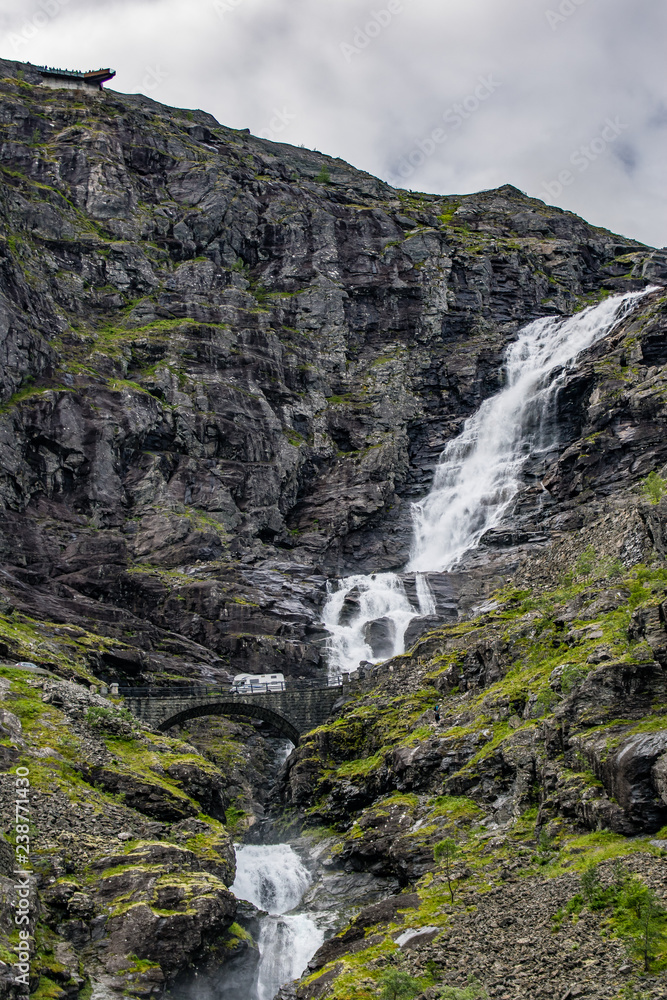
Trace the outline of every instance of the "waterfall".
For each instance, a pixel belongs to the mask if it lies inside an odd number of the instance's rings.
[[[345,579],[338,588],[331,592],[323,611],[323,623],[331,635],[329,665],[330,680],[339,672],[355,669],[361,660],[386,659],[395,654],[402,642],[405,630],[415,614],[406,594],[401,580],[395,573],[379,573],[369,576],[356,575]]]
[[[352,576],[331,585],[322,620],[329,633],[329,677],[355,670],[362,659],[377,662],[404,652],[405,629],[413,618],[434,613],[435,605],[424,573],[445,573],[457,565],[465,554],[476,547],[486,531],[501,524],[519,490],[526,460],[548,454],[559,446],[558,428],[553,418],[556,397],[574,360],[585,350],[610,333],[618,323],[650,289],[609,298],[569,318],[543,318],[526,325],[506,352],[504,388],[482,404],[466,422],[460,435],[448,443],[437,466],[431,491],[423,501],[412,505],[413,539],[410,560],[404,572],[416,572],[417,608],[410,603],[402,577],[394,572]]]
[[[247,1000],[271,1000],[281,986],[300,976],[312,956],[323,942],[324,934],[308,915],[290,913],[300,902],[311,881],[310,874],[299,857],[287,843],[270,846],[243,845],[237,847],[237,875],[231,890],[238,898],[246,900],[269,913],[262,920],[258,944],[260,956],[252,991]]]

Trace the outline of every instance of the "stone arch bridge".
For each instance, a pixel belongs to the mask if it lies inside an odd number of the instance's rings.
[[[176,688],[120,688],[119,693],[123,695],[125,707],[140,719],[162,732],[191,719],[212,715],[252,717],[263,720],[277,733],[288,738],[297,746],[301,736],[325,722],[335,708],[342,705],[350,693],[350,684],[329,687],[304,685],[297,682],[283,690],[240,694],[232,693],[228,688],[203,686]]]

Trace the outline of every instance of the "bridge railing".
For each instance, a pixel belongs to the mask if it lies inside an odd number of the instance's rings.
[[[163,698],[196,697],[265,694],[275,693],[282,691],[328,690],[339,685],[330,685],[318,680],[298,680],[283,682],[271,682],[267,684],[252,684],[247,687],[243,686],[238,689],[230,684],[209,684],[162,686],[119,686],[118,693],[127,698]]]

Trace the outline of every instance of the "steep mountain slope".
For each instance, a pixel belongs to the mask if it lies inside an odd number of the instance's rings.
[[[111,680],[159,674],[221,676],[229,662],[252,671],[266,665],[304,676],[321,669],[321,632],[316,625],[327,573],[400,566],[409,542],[408,500],[427,491],[438,454],[466,416],[498,386],[500,353],[521,324],[538,315],[570,311],[606,292],[642,286],[665,271],[662,257],[507,188],[474,196],[444,198],[400,193],[339,161],[223,128],[208,115],[165,108],[145,98],[47,90],[34,69],[3,62],[2,145],[2,427],[3,577],[7,604],[30,616],[104,635],[101,651],[79,659]]]
[[[337,717],[305,739],[285,771],[279,797],[286,827],[325,826],[330,866],[392,878],[406,892],[363,913],[319,953],[298,997],[371,998],[383,971],[401,962],[431,1000],[444,982],[460,986],[473,968],[491,997],[616,997],[634,973],[619,940],[601,942],[624,928],[619,898],[594,894],[560,912],[578,891],[583,863],[601,860],[604,885],[636,873],[664,895],[667,622],[666,254],[606,232],[507,187],[475,195],[443,197],[398,191],[336,159],[229,130],[202,112],[166,108],[143,97],[46,89],[36,68],[0,60],[0,657],[36,663],[52,675],[0,667],[2,803],[14,804],[16,765],[31,769],[38,950],[30,989],[42,998],[158,997],[175,973],[218,948],[220,960],[252,947],[235,918],[229,828],[250,806],[249,774],[261,759],[243,726],[171,738],[139,726],[114,702],[87,691],[81,682],[165,683],[271,669],[306,678],[324,674],[322,611],[328,577],[401,567],[409,554],[411,501],[427,493],[439,454],[470,414],[502,385],[502,353],[523,324],[540,316],[570,314],[613,293],[656,286],[611,334],[582,355],[555,400],[560,442],[552,454],[527,464],[511,514],[440,586],[456,624],[416,623],[406,656],[360,673],[354,698]],[[433,847],[449,835],[458,843],[452,899]],[[666,996],[660,942],[644,989]],[[13,902],[11,849],[2,841],[3,894]],[[2,961],[13,962],[17,930],[4,916]],[[0,997],[20,995],[0,965]],[[626,858],[626,874],[611,870],[614,858]]]
[[[499,592],[493,607],[466,622],[431,632],[406,655],[364,672],[357,696],[336,719],[309,734],[291,758],[281,799],[307,823],[335,830],[334,862],[347,870],[394,877],[406,892],[382,907],[371,907],[319,950],[296,997],[373,998],[381,971],[396,966],[416,978],[419,996],[440,996],[426,988],[440,981],[462,989],[473,971],[493,998],[563,997],[570,988],[604,1000],[619,997],[638,969],[625,955],[618,900],[582,897],[581,873],[597,865],[602,887],[634,875],[664,898],[667,845],[667,573],[664,557],[626,572],[619,559],[581,557],[555,590]],[[641,996],[667,997],[667,921],[663,922]],[[455,845],[450,894],[446,868],[434,862],[434,849],[449,837]],[[666,523],[667,490],[654,515]],[[613,551],[617,538],[606,538]]]

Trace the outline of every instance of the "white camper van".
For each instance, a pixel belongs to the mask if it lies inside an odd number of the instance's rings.
[[[283,673],[263,674],[256,674],[242,673],[234,677],[231,689],[231,693],[243,694],[264,693],[285,690],[285,679]]]

